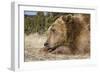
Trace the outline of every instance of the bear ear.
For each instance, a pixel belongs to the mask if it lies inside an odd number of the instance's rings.
[[[67,23],[71,23],[73,18],[74,17],[70,14],[66,15],[61,18]]]

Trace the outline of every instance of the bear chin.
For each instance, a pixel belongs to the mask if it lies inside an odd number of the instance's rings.
[[[54,51],[50,52],[53,54],[72,54],[72,53],[71,49],[67,46],[61,46],[57,47]]]

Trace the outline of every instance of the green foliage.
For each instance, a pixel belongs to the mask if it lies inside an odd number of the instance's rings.
[[[44,33],[46,30],[47,32],[47,30],[51,24],[55,21],[55,19],[61,15],[65,15],[67,13],[59,13],[45,12],[37,12],[37,14],[32,16],[26,15],[24,15],[24,30],[25,34],[35,33],[38,32],[40,34]]]

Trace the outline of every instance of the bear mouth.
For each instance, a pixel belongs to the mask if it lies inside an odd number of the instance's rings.
[[[53,47],[46,46],[45,48],[47,48],[48,52],[52,52],[53,51],[59,47],[63,45],[58,45]]]

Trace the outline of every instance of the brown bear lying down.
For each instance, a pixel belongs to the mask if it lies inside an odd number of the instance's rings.
[[[43,51],[48,52],[55,54],[83,54],[90,53],[90,16],[88,15],[82,14],[70,15],[71,14],[64,16],[60,16],[60,17],[56,19],[54,23],[52,23],[48,30],[48,35],[46,43],[43,45],[45,46],[43,50],[42,48]]]

